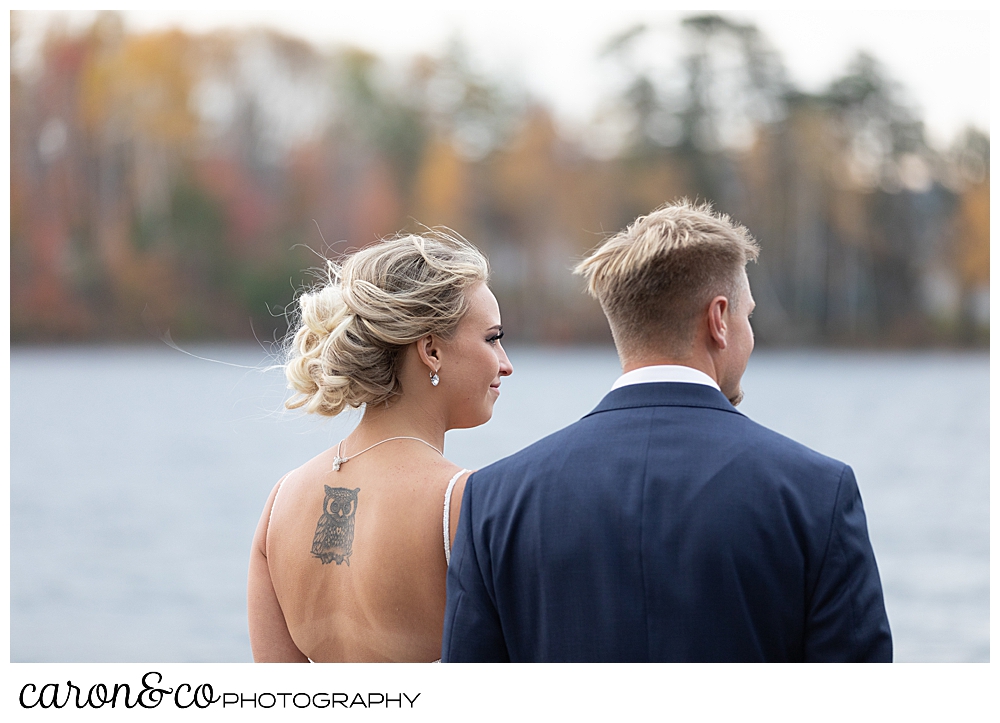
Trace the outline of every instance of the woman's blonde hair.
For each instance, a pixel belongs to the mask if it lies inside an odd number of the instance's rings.
[[[397,371],[404,349],[410,344],[430,334],[449,339],[469,306],[466,290],[478,283],[488,281],[489,263],[479,250],[457,234],[435,229],[422,235],[404,235],[382,240],[347,257],[341,264],[327,261],[325,282],[298,297],[298,320],[286,346],[285,371],[290,387],[296,394],[284,404],[288,409],[303,408],[310,413],[333,417],[348,407],[386,403],[402,391]]]

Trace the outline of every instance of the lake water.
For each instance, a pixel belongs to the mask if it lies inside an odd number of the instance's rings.
[[[245,583],[250,541],[264,501],[278,477],[344,437],[358,416],[322,420],[282,411],[284,380],[280,371],[262,372],[200,361],[165,347],[16,348],[11,351],[11,465],[10,518],[11,660],[17,662],[238,662],[251,660],[246,624]],[[989,661],[989,354],[915,353],[889,354],[757,351],[743,380],[747,396],[740,410],[756,420],[826,454],[850,463],[856,472],[881,573],[897,661]],[[516,371],[504,384],[493,421],[479,428],[448,433],[445,454],[464,467],[481,467],[579,418],[594,407],[620,372],[612,349],[513,349],[508,350]],[[188,351],[217,360],[262,368],[269,362],[259,347],[199,346]]]

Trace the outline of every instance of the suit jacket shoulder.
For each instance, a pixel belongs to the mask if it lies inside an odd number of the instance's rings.
[[[610,392],[593,411],[578,421],[541,439],[516,453],[483,468],[475,473],[476,477],[531,484],[533,480],[550,479],[554,468],[564,468],[570,456],[586,457],[586,450],[610,441],[613,446],[606,453],[621,456],[634,454],[636,444],[643,441],[643,435],[654,435],[658,439],[648,439],[646,447],[661,441],[661,448],[684,445],[685,454],[718,457],[728,451],[739,450],[740,464],[749,468],[762,467],[771,473],[787,468],[798,484],[836,484],[846,465],[754,421],[737,411],[720,392],[704,385],[675,383],[633,385]],[[789,475],[767,476],[763,479],[779,480]]]

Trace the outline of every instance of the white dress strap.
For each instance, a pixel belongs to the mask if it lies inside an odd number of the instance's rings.
[[[451,499],[454,487],[458,479],[469,470],[463,469],[453,476],[447,487],[444,500],[443,521],[444,551],[445,552],[446,564],[450,564],[451,549],[450,536],[450,515]]]

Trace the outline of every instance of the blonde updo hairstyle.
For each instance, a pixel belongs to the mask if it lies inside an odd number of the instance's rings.
[[[304,408],[306,412],[335,417],[346,408],[386,403],[401,393],[398,371],[406,347],[431,333],[448,340],[469,308],[467,289],[489,278],[488,261],[474,246],[456,234],[434,230],[421,235],[406,235],[385,239],[348,256],[341,265],[327,260],[325,283],[301,294],[298,299],[298,322],[286,348],[285,370],[290,389],[297,393],[284,404],[289,409]]]

